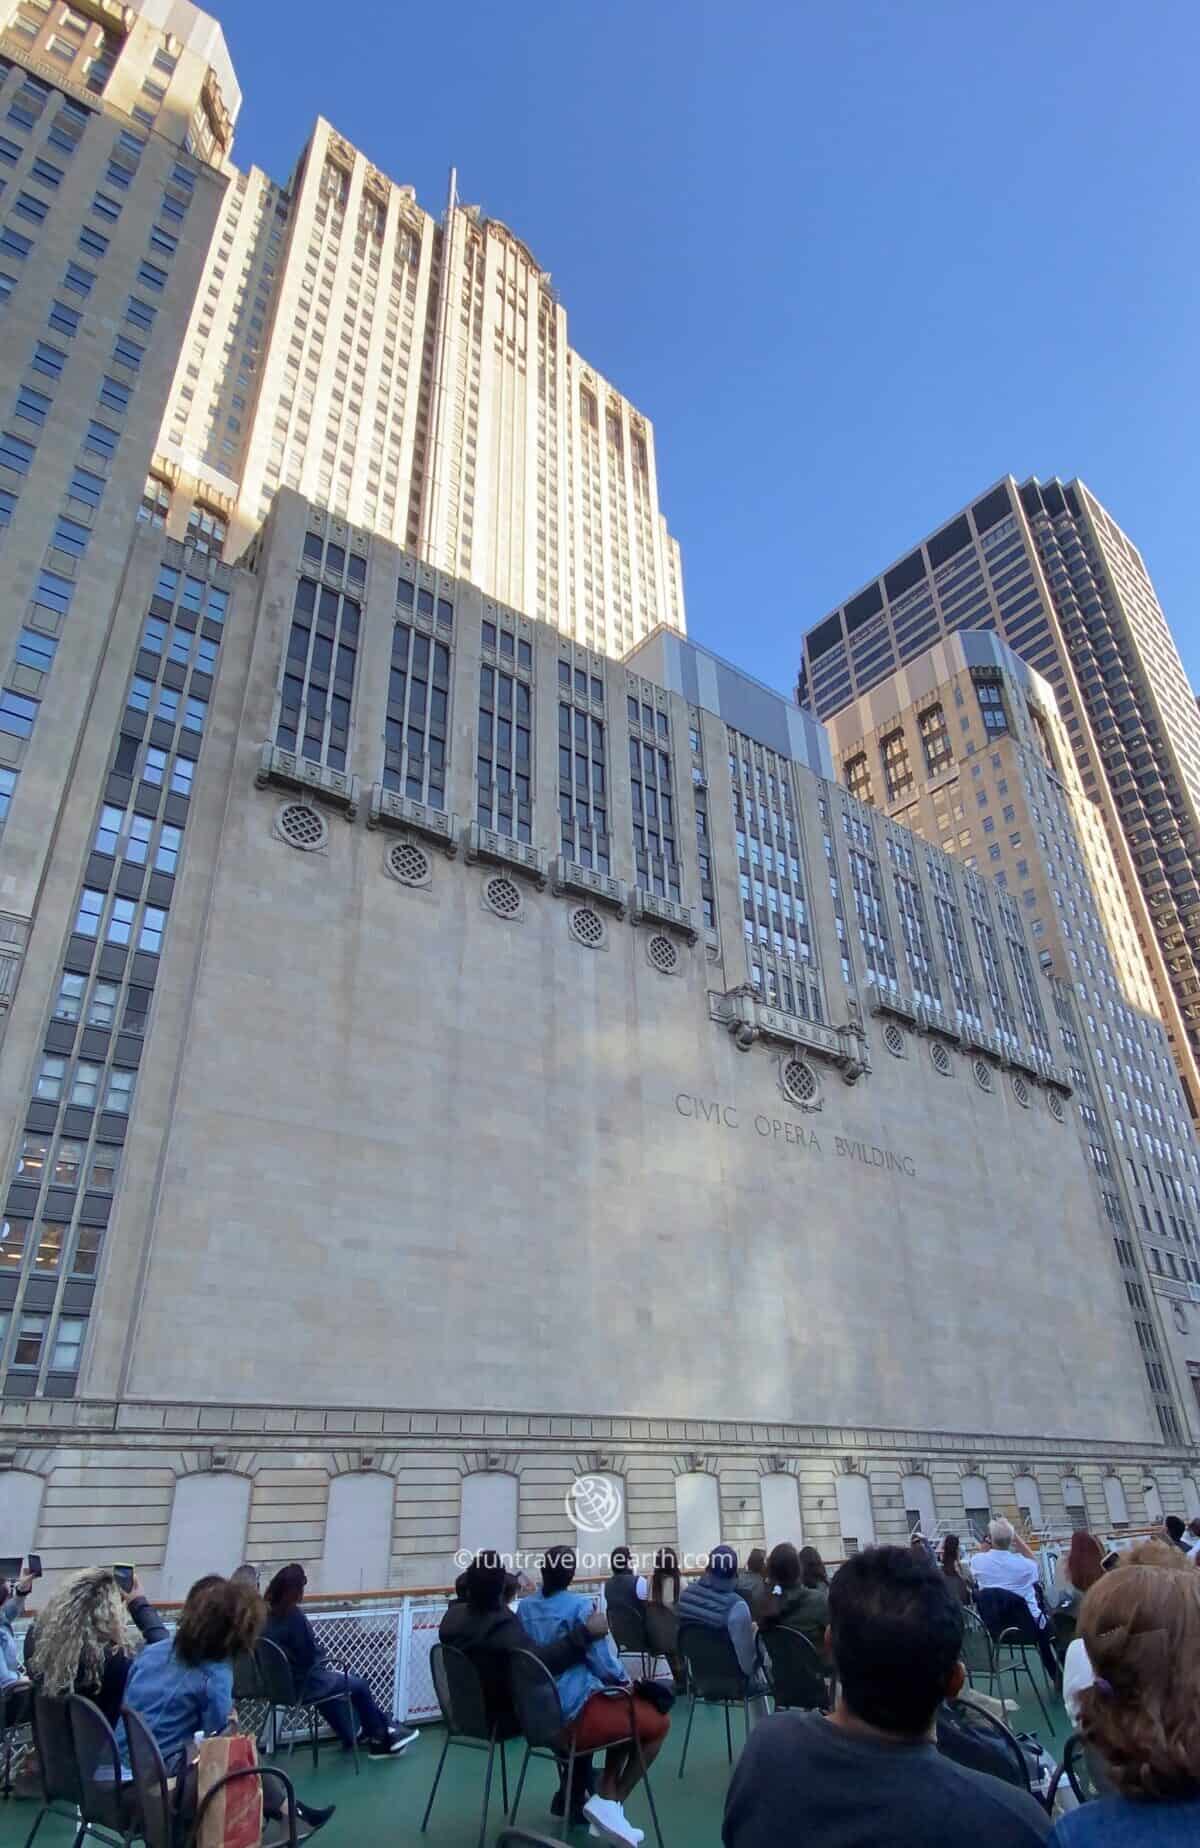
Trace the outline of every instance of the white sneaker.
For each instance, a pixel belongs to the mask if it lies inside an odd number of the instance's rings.
[[[644,1839],[644,1832],[628,1821],[624,1814],[623,1805],[618,1805],[630,1835],[635,1844],[640,1844]],[[598,1839],[604,1839],[603,1831],[590,1823],[589,1828],[589,1836]]]
[[[593,1794],[584,1805],[582,1810],[592,1825],[592,1834],[623,1844],[628,1848],[637,1848],[643,1836],[626,1819],[620,1804]]]

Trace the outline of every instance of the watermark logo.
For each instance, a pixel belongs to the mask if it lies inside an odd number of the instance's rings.
[[[605,1533],[620,1520],[623,1504],[622,1492],[618,1483],[608,1477],[585,1475],[574,1480],[565,1498],[565,1511],[569,1520],[581,1532],[592,1534]]]

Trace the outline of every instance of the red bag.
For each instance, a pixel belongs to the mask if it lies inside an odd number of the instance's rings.
[[[260,1848],[263,1832],[262,1778],[245,1776],[226,1786],[206,1808],[198,1837],[198,1848]],[[197,1764],[197,1806],[203,1805],[206,1796],[228,1773],[258,1766],[257,1746],[253,1737],[237,1734],[207,1738],[200,1742]]]

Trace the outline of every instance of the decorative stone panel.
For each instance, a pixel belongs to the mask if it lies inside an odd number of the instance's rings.
[[[360,785],[357,777],[333,770],[269,743],[262,745],[255,781],[260,788],[270,785],[307,792],[342,810],[348,820],[353,820],[357,813]]]
[[[492,830],[483,828],[473,821],[465,832],[465,858],[468,863],[486,862],[509,869],[525,879],[533,882],[539,890],[544,890],[547,884],[547,856],[531,844],[519,842]]]
[[[417,833],[435,843],[451,858],[458,853],[458,823],[456,817],[390,790],[377,783],[371,786],[367,817],[367,828],[401,828]]]

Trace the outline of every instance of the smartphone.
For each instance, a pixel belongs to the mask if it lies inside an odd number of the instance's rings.
[[[31,1554],[27,1560],[27,1573],[30,1578],[39,1579],[43,1574],[42,1562],[39,1555]]]
[[[1102,1560],[1102,1570],[1107,1572],[1120,1564],[1121,1558],[1120,1552],[1114,1550],[1106,1554]]]
[[[114,1576],[118,1586],[122,1593],[128,1594],[132,1589],[135,1573],[134,1564],[114,1564],[113,1569]]]
[[[20,1579],[23,1560],[19,1557],[2,1557],[0,1561],[0,1578],[11,1584]]]

